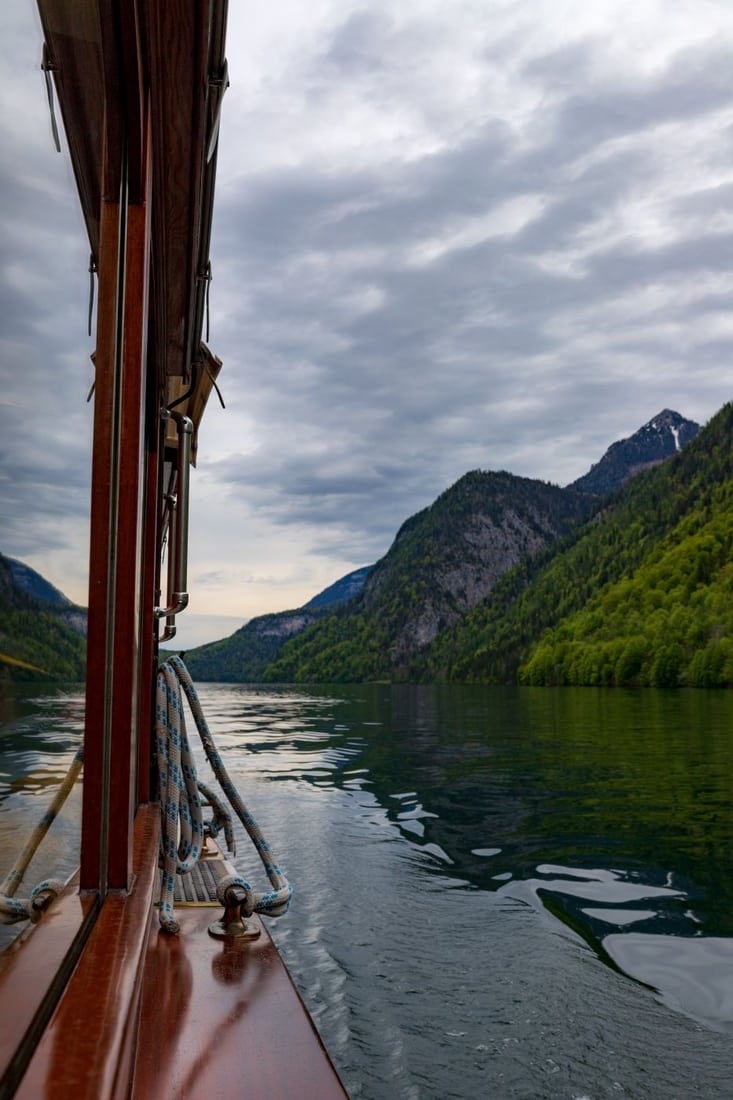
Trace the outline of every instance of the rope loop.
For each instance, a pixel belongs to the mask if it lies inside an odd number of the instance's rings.
[[[64,889],[64,883],[59,880],[53,879],[49,879],[36,885],[31,892],[30,899],[30,911],[29,918],[31,922],[35,924],[40,920],[47,905],[50,901],[55,899]]]
[[[180,930],[174,916],[174,897],[175,875],[188,873],[200,856],[206,834],[215,836],[223,827],[228,849],[234,852],[234,839],[230,813],[218,796],[197,779],[194,758],[188,740],[183,709],[183,692],[188,700],[206,757],[227,800],[248,834],[261,860],[272,887],[269,892],[255,892],[245,880],[234,875],[234,881],[246,890],[245,916],[255,912],[277,917],[288,909],[293,890],[279,866],[272,861],[269,847],[257,823],[239,794],[228,773],[208,727],[195,687],[181,657],[174,656],[159,668],[156,708],[156,749],[158,762],[162,827],[161,844],[161,891],[159,919],[162,930],[175,934]],[[213,810],[212,821],[204,825],[201,793]]]
[[[236,885],[240,886],[245,892],[246,897],[242,909],[243,917],[250,917],[255,910],[255,895],[249,883],[240,876],[235,874],[223,877],[217,884],[217,898],[222,906],[226,906],[226,892],[231,886]]]
[[[41,818],[13,866],[0,883],[0,923],[11,924],[23,920],[29,920],[35,924],[42,915],[44,907],[32,904],[41,893],[47,893],[56,896],[63,890],[65,884],[53,879],[38,884],[27,898],[17,898],[15,895],[24,877],[26,871],[34,855],[59,813],[82,770],[84,753],[83,746],[76,751],[63,782],[56,793],[48,809]]]

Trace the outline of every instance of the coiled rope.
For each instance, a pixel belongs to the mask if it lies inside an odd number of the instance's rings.
[[[229,776],[211,735],[195,688],[183,661],[176,655],[160,667],[157,684],[156,719],[156,747],[159,776],[162,831],[161,842],[161,887],[159,919],[162,930],[175,934],[180,930],[174,915],[175,874],[187,874],[200,857],[206,834],[216,835],[223,826],[228,849],[234,853],[234,842],[230,815],[218,798],[198,780],[193,753],[189,744],[184,718],[182,691],[187,696],[205,754],[226,798],[250,837],[261,859],[273,889],[267,893],[255,892],[247,881],[237,875],[222,880],[227,885],[238,884],[245,890],[246,900],[242,910],[246,916],[254,912],[277,916],[286,911],[293,891],[281,869],[273,861],[268,844]],[[214,821],[204,824],[202,794],[214,811]]]
[[[59,813],[82,770],[84,750],[82,745],[76,752],[66,775],[51,804],[36,826],[16,862],[0,884],[0,923],[10,924],[27,919],[34,923],[40,919],[42,908],[35,904],[40,895],[59,894],[65,885],[58,880],[48,879],[36,885],[27,898],[19,898],[15,896],[33,856]]]

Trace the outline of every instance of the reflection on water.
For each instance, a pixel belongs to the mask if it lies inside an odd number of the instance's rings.
[[[710,937],[692,939],[651,934],[632,933],[627,935],[608,935],[603,941],[604,948],[623,971],[640,979],[661,992],[665,1003],[703,1021],[714,1023],[733,1020],[733,942],[729,939]]]
[[[688,906],[688,893],[672,887],[673,875],[669,873],[666,887],[656,886],[618,871],[582,870],[540,864],[537,873],[550,877],[514,882],[503,888],[503,892],[518,899],[541,904],[575,930],[596,950],[600,958],[616,966],[619,970],[658,991],[664,1003],[712,1026],[733,1029],[733,939],[704,936],[699,920]],[[609,925],[622,932],[609,933]],[[664,934],[660,931],[664,926],[673,930]],[[627,931],[631,925],[637,926],[632,933]]]
[[[11,867],[34,827],[48,808],[70,765],[83,733],[84,701],[80,689],[59,690],[58,685],[16,685],[0,684],[0,881]],[[81,804],[81,784],[77,783],[28,870],[24,882],[16,893],[25,897],[35,884],[49,877],[67,879],[78,863]],[[6,946],[22,928],[22,924],[8,926],[0,924],[0,949]]]
[[[733,1065],[728,1032],[733,1030],[733,816],[729,810],[733,775],[733,698],[727,693],[373,686],[315,690],[204,685],[201,695],[215,740],[296,890],[291,912],[271,928],[354,1097],[539,1097],[729,1098]],[[80,730],[80,698],[73,695],[27,699],[0,733],[0,839],[2,845],[34,816],[42,776],[62,777]],[[240,829],[237,862],[259,883],[260,870]],[[67,825],[79,824],[77,810],[70,808]]]

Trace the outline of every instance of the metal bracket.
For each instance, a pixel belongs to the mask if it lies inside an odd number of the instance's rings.
[[[57,152],[61,152],[60,138],[54,109],[53,86],[50,73],[57,71],[57,67],[52,59],[46,43],[44,41],[41,68],[44,73],[48,100],[52,132],[55,147]]]
[[[208,931],[213,938],[222,939],[235,938],[249,940],[257,939],[261,933],[259,925],[253,921],[247,921],[242,913],[242,909],[247,897],[247,893],[243,887],[235,884],[228,887],[224,893],[224,912],[221,918],[209,926]]]
[[[163,420],[172,419],[176,422],[178,439],[177,483],[175,499],[169,499],[169,530],[168,553],[169,557],[167,606],[154,608],[155,619],[167,619],[166,639],[172,637],[173,620],[176,615],[184,610],[188,604],[187,577],[190,465],[193,423],[189,417],[173,412],[166,408],[162,410]]]
[[[88,270],[90,278],[89,287],[88,327],[88,335],[91,336],[92,332],[92,324],[94,301],[94,277],[97,272],[97,267],[93,253],[90,253]]]
[[[224,94],[230,85],[227,60],[225,59],[221,74],[216,76],[209,76],[208,83],[209,88],[219,91],[218,101],[212,123],[206,155],[206,164],[211,161],[218,142],[222,106]]]
[[[208,343],[210,330],[210,307],[209,303],[210,289],[213,276],[212,273],[211,260],[208,261],[205,271],[196,275],[197,282],[206,284],[205,297],[205,328],[206,334],[205,338]]]

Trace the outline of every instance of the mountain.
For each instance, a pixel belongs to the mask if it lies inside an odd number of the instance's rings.
[[[504,574],[544,553],[602,506],[605,483],[610,491],[668,454],[675,454],[696,434],[697,425],[666,409],[630,438],[612,446],[586,476],[565,490],[509,474],[475,471],[463,477],[428,509],[409,519],[401,528],[389,553],[375,566],[351,572],[300,609],[253,620],[230,638],[188,653],[195,674],[205,678],[234,680],[285,679],[338,680],[418,678],[434,667],[433,647],[485,601]],[[442,676],[444,661],[436,666]]]
[[[246,623],[230,637],[186,651],[186,664],[192,676],[197,679],[230,682],[255,682],[262,679],[266,667],[276,660],[285,642],[316,622],[321,615],[334,609],[360,593],[372,566],[367,566],[351,572],[316,595],[303,608],[259,616]]]
[[[362,591],[373,566],[365,566],[351,572],[325,589],[306,604],[306,608],[315,608],[334,607],[344,603],[358,595]]]
[[[618,489],[631,478],[645,469],[658,464],[682,450],[700,431],[700,425],[683,417],[678,413],[665,408],[630,437],[611,444],[599,462],[593,465],[590,471],[571,484],[573,488],[598,495],[606,495]]]
[[[501,575],[528,555],[554,542],[592,514],[598,503],[589,494],[502,472],[474,471],[465,475],[426,509],[405,521],[387,554],[371,570],[361,594],[334,613],[324,617],[286,645],[279,659],[267,669],[267,679],[312,681],[395,679],[413,675],[415,662],[440,632],[454,625],[489,594]]]
[[[426,662],[428,676],[466,681],[521,682],[532,684],[633,684],[663,686],[722,686],[733,682],[733,404],[726,405],[687,447],[662,465],[647,470],[632,480],[600,510],[592,522],[571,533],[565,540],[506,574],[485,603],[436,641]]]
[[[231,637],[189,652],[186,659],[195,678],[237,681],[272,679],[340,680],[446,678],[554,683],[726,683],[733,680],[730,556],[733,546],[730,456],[733,426],[728,405],[705,430],[666,409],[627,440],[614,443],[586,475],[565,489],[506,473],[472,471],[401,527],[391,548],[379,563],[350,572],[299,609],[252,619]],[[0,676],[78,679],[83,675],[86,612],[24,563],[0,556]]]
[[[54,586],[38,573],[24,563],[8,557],[4,559],[11,576],[14,587],[32,598],[43,602],[61,607],[69,607],[73,606],[70,600]]]
[[[230,637],[189,650],[185,655],[186,665],[193,678],[203,681],[214,680],[224,682],[256,682],[262,679],[265,669],[279,654],[286,641],[307,628],[318,618],[318,612],[306,608],[259,616],[249,621]]]
[[[0,678],[13,679],[79,680],[84,678],[85,660],[86,611],[73,604],[58,590],[28,566],[0,554]]]

